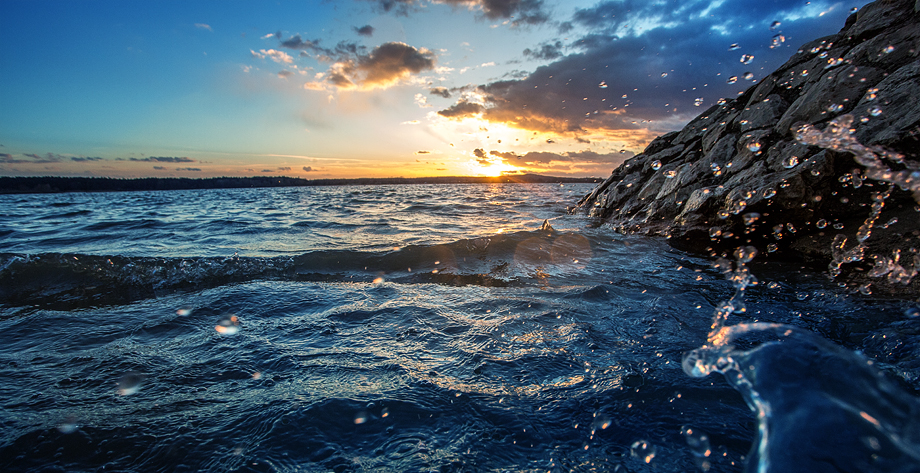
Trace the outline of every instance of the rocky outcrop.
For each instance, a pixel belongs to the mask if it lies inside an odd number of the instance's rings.
[[[673,247],[716,255],[746,244],[759,248],[762,259],[797,259],[843,271],[838,280],[864,292],[884,286],[883,292],[918,293],[920,262],[920,192],[913,196],[912,185],[920,179],[920,0],[878,0],[850,16],[840,33],[807,43],[782,66],[736,99],[723,101],[697,117],[682,130],[656,138],[642,153],[627,161],[579,202],[577,210],[600,218],[620,232],[668,236]],[[802,124],[811,124],[818,130],[846,126],[846,131],[833,130],[841,140],[864,145],[885,167],[867,171],[864,160],[854,160],[853,146],[838,146],[834,140],[802,140]]]

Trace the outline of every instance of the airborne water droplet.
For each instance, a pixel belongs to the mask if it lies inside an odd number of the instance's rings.
[[[699,97],[694,100],[694,106],[696,106],[698,107],[702,105],[704,101],[704,99],[700,97]]]
[[[721,167],[716,163],[712,163],[710,167],[712,172],[716,176],[720,176],[722,172]]]
[[[743,215],[744,224],[746,225],[750,225],[756,222],[761,216],[759,213],[755,212],[751,212]]]
[[[889,45],[883,49],[882,52],[885,54],[889,54],[895,50],[895,48],[891,45]]]
[[[746,72],[743,74],[743,78],[746,80],[751,80],[754,78],[754,74],[751,72]]]
[[[136,373],[127,373],[120,378],[118,382],[118,393],[123,396],[132,395],[139,391],[140,388],[143,381],[143,376]]]
[[[826,227],[828,223],[825,219],[821,219],[816,222],[816,226],[817,228],[822,229]]]
[[[597,86],[600,88],[608,88],[608,86],[605,81],[601,81],[599,85]]]
[[[858,7],[852,7],[849,11],[850,14],[856,13],[858,11]]]
[[[729,80],[725,81],[729,84],[733,84],[737,82],[738,78],[737,76],[732,76],[727,79]]]
[[[748,142],[747,149],[752,152],[756,152],[760,150],[762,146],[761,143],[755,140],[749,143]]]
[[[662,166],[662,164],[660,160],[655,160],[650,163],[650,167],[654,170],[656,171],[660,169]]]
[[[828,112],[834,113],[839,112],[843,110],[843,105],[839,104],[832,104],[827,107]]]
[[[749,64],[754,60],[754,56],[749,54],[745,54],[741,56],[740,61],[741,63],[745,64]]]
[[[631,454],[632,456],[641,460],[648,464],[653,460],[657,452],[657,450],[655,446],[644,440],[640,440],[633,443],[631,447]]]
[[[869,114],[874,117],[876,117],[882,114],[882,109],[876,106],[869,109]]]
[[[783,160],[782,164],[784,168],[789,169],[793,168],[799,164],[799,161],[797,156],[791,156]]]
[[[738,43],[734,43],[729,46],[729,50],[736,50],[740,49],[740,45]]]
[[[668,73],[666,72],[662,72],[661,75],[662,78],[664,78],[668,76]]]
[[[772,22],[769,29],[771,30],[769,31],[773,31],[781,25],[781,22],[779,21],[775,21],[773,22]]]
[[[229,317],[225,317],[221,319],[215,327],[215,330],[219,333],[223,335],[234,335],[238,333],[240,329],[240,323],[238,317],[234,315],[230,315]]]
[[[872,101],[876,99],[877,98],[878,88],[871,88],[866,91],[865,100],[868,101]]]
[[[776,191],[773,187],[769,187],[765,189],[764,189],[762,194],[764,199],[769,199],[775,196],[776,195]]]
[[[675,177],[676,177],[677,173],[675,170],[668,170],[663,173],[663,174],[665,178],[671,179]]]

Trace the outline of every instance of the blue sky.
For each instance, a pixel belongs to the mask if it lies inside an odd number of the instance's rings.
[[[553,175],[604,176],[658,135],[678,128],[723,97],[733,97],[783,63],[804,42],[839,31],[849,13],[868,2],[638,0],[594,1],[508,0],[382,0],[270,2],[68,1],[5,0],[0,8],[0,175],[66,175],[125,177],[288,175],[309,178],[391,176],[492,175],[502,172],[534,172]],[[740,60],[745,53],[754,57],[747,65]]]

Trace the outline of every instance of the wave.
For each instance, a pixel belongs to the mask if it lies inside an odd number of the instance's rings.
[[[14,307],[31,306],[61,310],[122,304],[177,292],[189,292],[231,284],[262,280],[377,283],[381,281],[501,287],[540,284],[546,277],[578,273],[592,257],[591,243],[580,234],[539,231],[524,231],[458,241],[437,245],[413,245],[373,251],[349,250],[317,250],[295,256],[259,257],[156,257],[57,253],[25,254],[0,253],[0,305]]]

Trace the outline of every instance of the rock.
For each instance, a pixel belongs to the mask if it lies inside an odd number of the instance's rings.
[[[797,260],[823,268],[842,268],[837,280],[863,292],[871,290],[915,298],[920,292],[920,277],[905,277],[920,271],[920,194],[866,178],[864,167],[848,152],[799,143],[794,130],[805,122],[821,130],[846,113],[854,117],[851,134],[864,146],[882,146],[903,158],[882,160],[903,184],[920,180],[920,0],[878,0],[850,16],[840,33],[808,42],[781,67],[736,98],[710,108],[678,131],[658,137],[641,153],[614,170],[610,177],[579,201],[577,210],[604,220],[616,231],[666,236],[675,248],[712,255],[727,254],[740,245],[756,245],[763,260]],[[878,216],[873,214],[873,204],[884,203]],[[861,243],[858,236],[871,235]]]

